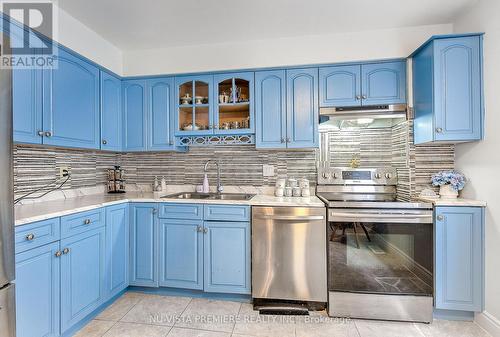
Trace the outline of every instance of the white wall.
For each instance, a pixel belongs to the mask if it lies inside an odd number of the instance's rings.
[[[463,196],[488,201],[486,212],[486,302],[485,313],[475,316],[478,323],[488,328],[493,333],[500,337],[500,203],[499,199],[500,185],[500,153],[499,149],[500,143],[500,101],[498,97],[500,90],[500,0],[482,0],[476,5],[467,11],[454,22],[454,31],[459,32],[465,32],[482,31],[486,33],[484,39],[484,75],[486,115],[485,126],[486,132],[484,141],[467,144],[456,145],[456,168],[462,171],[469,179],[469,183],[463,191]]]
[[[168,74],[237,69],[294,65],[367,60],[406,57],[418,46],[432,35],[452,32],[452,24],[436,25],[339,34],[307,36],[242,42],[236,43],[187,46],[171,48],[134,51],[123,51],[123,63],[124,75],[129,76],[159,74]]]

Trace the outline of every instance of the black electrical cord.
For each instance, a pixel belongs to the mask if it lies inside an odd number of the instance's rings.
[[[52,184],[52,182],[43,186],[20,197],[14,200],[14,204],[16,204],[22,200],[27,199],[37,199],[42,197],[54,191],[62,188],[69,179],[71,175],[70,176],[69,172],[63,175],[63,177],[65,176],[66,178],[60,185],[53,188],[38,196],[34,197],[28,197],[31,195],[38,192],[43,190]]]

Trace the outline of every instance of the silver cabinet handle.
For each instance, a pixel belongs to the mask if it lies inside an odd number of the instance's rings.
[[[67,254],[71,251],[70,250],[69,248],[64,248],[62,252],[62,253],[66,255]]]
[[[107,143],[107,141],[103,139],[102,142],[103,145],[106,145]]]
[[[55,257],[59,257],[63,254],[62,253],[61,251],[57,251],[55,254]]]
[[[89,219],[85,219],[84,222],[84,224],[89,225],[91,222],[91,220]]]
[[[47,137],[51,137],[52,136],[52,132],[48,131],[46,132],[45,133],[46,138]]]
[[[437,133],[442,133],[443,129],[441,127],[437,127],[436,130]]]
[[[436,217],[438,221],[442,221],[446,218],[442,215],[439,215]]]
[[[27,235],[26,238],[27,241],[32,241],[33,239],[34,241],[35,235],[31,233]]]
[[[44,132],[42,131],[38,131],[37,134],[38,136],[43,137],[44,136]]]

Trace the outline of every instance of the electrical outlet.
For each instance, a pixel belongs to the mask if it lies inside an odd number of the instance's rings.
[[[263,166],[263,176],[266,177],[271,177],[275,175],[275,167],[273,165],[269,165],[265,164]]]
[[[66,176],[68,173],[69,175],[69,167],[63,166],[62,165],[59,169],[59,177],[62,178]]]

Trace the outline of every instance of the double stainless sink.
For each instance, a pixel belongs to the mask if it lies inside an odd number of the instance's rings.
[[[247,201],[253,198],[256,194],[232,193],[208,193],[186,192],[182,192],[164,196],[162,198],[177,199],[181,199],[204,200],[228,200],[243,201]]]

